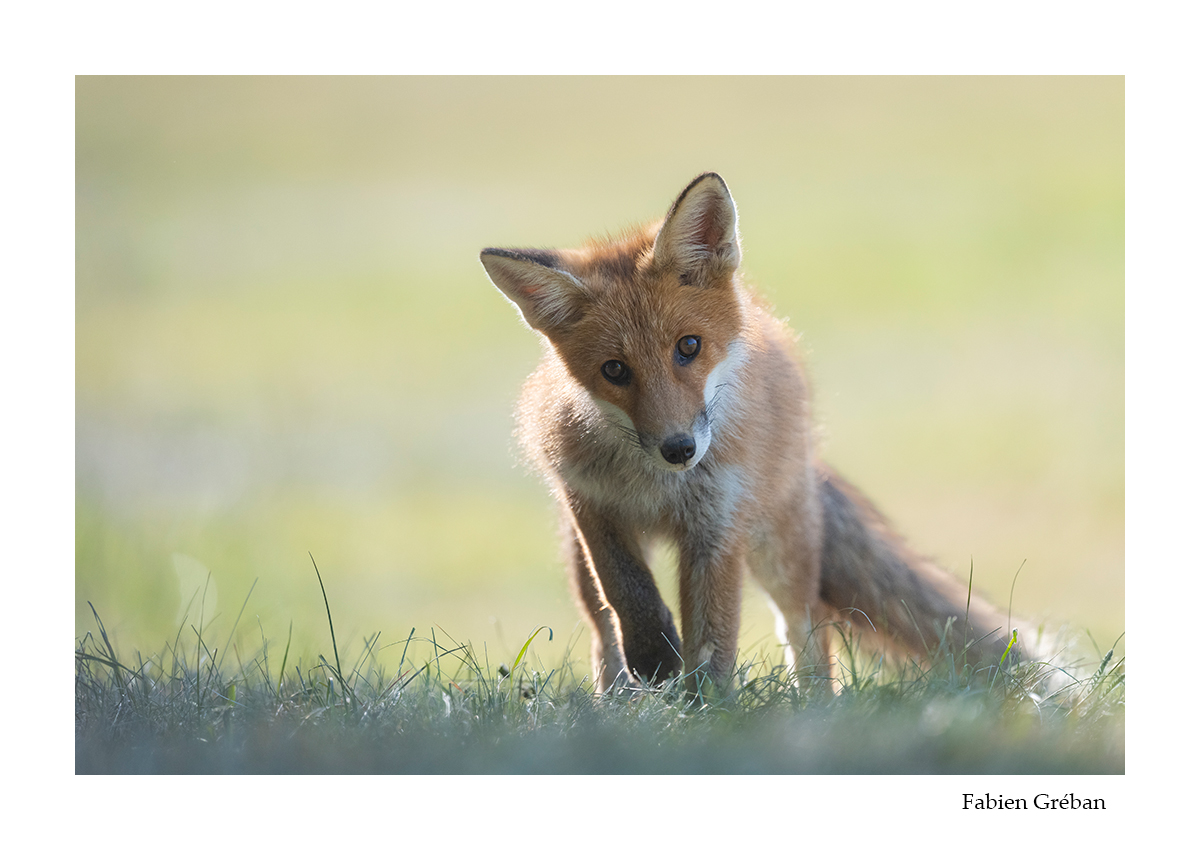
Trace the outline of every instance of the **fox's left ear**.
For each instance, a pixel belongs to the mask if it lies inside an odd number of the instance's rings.
[[[704,286],[726,277],[736,269],[740,261],[740,247],[737,229],[737,210],[731,195],[724,181],[717,173],[701,174],[686,187],[671,207],[655,240],[654,249],[655,259],[675,266],[686,284]]]

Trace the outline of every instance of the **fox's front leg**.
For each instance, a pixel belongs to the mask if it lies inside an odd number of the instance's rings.
[[[615,685],[619,687],[630,683],[627,665],[621,642],[621,629],[615,612],[607,601],[569,514],[563,521],[563,546],[568,572],[578,605],[587,617],[591,631],[591,666],[596,690],[606,692]]]
[[[681,667],[680,641],[670,612],[663,600],[642,555],[636,532],[612,521],[603,513],[578,500],[572,500],[568,516],[571,535],[568,544],[569,562],[575,589],[581,606],[591,621],[593,634],[593,670],[599,690],[605,691],[615,684],[624,684],[631,673],[648,682],[661,681],[678,673]]]
[[[744,565],[744,542],[738,539],[707,540],[704,535],[693,535],[680,542],[680,594],[683,637],[683,654],[689,690],[698,694],[711,687],[723,692],[728,688],[734,671],[741,610],[741,593]]]

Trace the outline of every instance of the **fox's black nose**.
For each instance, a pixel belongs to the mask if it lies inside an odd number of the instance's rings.
[[[665,460],[669,463],[675,465],[682,465],[695,456],[696,446],[691,436],[683,434],[679,434],[669,438],[662,443],[660,451]]]

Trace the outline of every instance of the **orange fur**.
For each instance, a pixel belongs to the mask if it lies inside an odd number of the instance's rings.
[[[711,172],[697,177],[675,201],[664,220],[609,240],[562,251],[486,249],[480,258],[495,285],[517,306],[528,325],[542,335],[546,355],[524,388],[517,415],[523,450],[544,476],[562,508],[565,549],[576,597],[593,631],[593,669],[598,689],[687,673],[694,688],[704,676],[723,686],[735,667],[743,574],[748,570],[769,594],[792,668],[831,680],[830,624],[839,622],[877,634],[896,649],[918,655],[937,645],[947,624],[959,650],[969,645],[978,662],[997,659],[1005,646],[1001,617],[978,599],[971,602],[972,633],[965,619],[966,593],[955,580],[908,552],[871,505],[814,457],[807,386],[790,331],[740,283],[736,208],[723,180]],[[664,535],[679,547],[680,635],[647,567],[648,544]]]

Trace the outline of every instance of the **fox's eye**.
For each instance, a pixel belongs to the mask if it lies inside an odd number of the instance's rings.
[[[616,385],[624,385],[629,383],[631,375],[629,368],[623,362],[616,360],[609,360],[602,365],[602,372],[605,378],[610,382]]]
[[[676,348],[677,353],[682,361],[687,361],[692,359],[700,352],[701,342],[699,337],[689,335],[682,338],[678,341]]]

